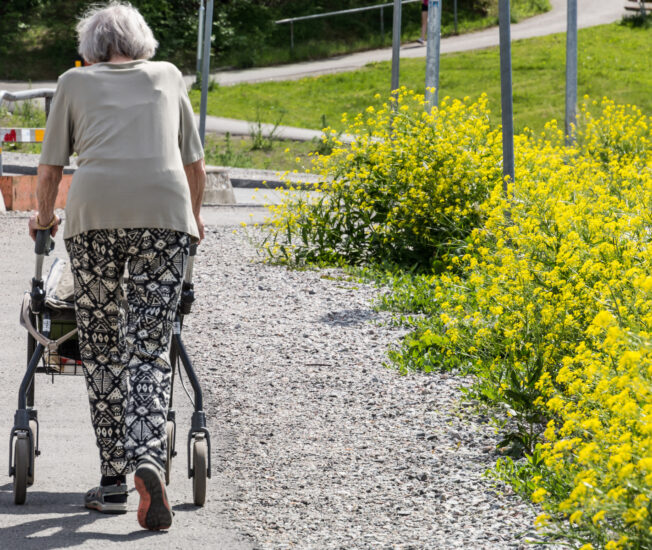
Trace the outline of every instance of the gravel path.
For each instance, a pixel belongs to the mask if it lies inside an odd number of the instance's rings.
[[[401,375],[383,366],[387,346],[397,341],[403,333],[386,322],[390,316],[375,312],[371,305],[379,289],[352,280],[338,270],[294,271],[261,263],[251,245],[233,227],[211,225],[196,262],[195,279],[197,300],[183,336],[205,390],[205,403],[213,444],[213,473],[204,510],[189,506],[184,439],[179,440],[172,496],[177,514],[173,531],[166,538],[165,548],[374,549],[384,548],[496,550],[524,548],[536,511],[482,474],[495,463],[495,435],[487,420],[462,401],[460,388],[469,380],[443,373]],[[0,475],[0,524],[7,529],[10,542],[22,548],[95,548],[98,543],[113,549],[129,541],[143,548],[160,548],[158,541],[134,530],[133,517],[102,518],[79,510],[77,490],[90,486],[96,477],[95,455],[87,422],[81,384],[53,385],[48,400],[58,402],[64,392],[77,405],[64,409],[46,401],[42,403],[46,453],[39,459],[40,485],[30,492],[29,515],[18,515],[9,501],[10,479]],[[31,252],[24,232],[25,212],[2,214],[3,237],[24,254],[14,261],[31,266]],[[8,309],[2,319],[6,346],[23,335],[16,322],[17,313]],[[14,370],[3,397],[3,417],[9,422],[20,373]],[[61,528],[44,547],[37,535],[54,521]],[[28,277],[15,275],[16,266],[3,261],[1,270],[5,283]],[[14,304],[24,286],[15,284],[0,294],[7,304]],[[25,355],[20,346],[0,359],[6,369]],[[75,448],[77,471],[67,464],[61,444]],[[177,383],[175,407],[184,414],[184,397]],[[73,413],[76,424],[59,418]]]
[[[392,548],[481,549],[526,548],[524,533],[530,529],[535,514],[531,507],[482,476],[495,462],[493,428],[460,400],[464,378],[441,373],[402,375],[383,366],[386,347],[401,337],[401,332],[385,323],[388,315],[375,312],[370,305],[379,290],[350,280],[337,270],[295,271],[259,263],[252,247],[230,228],[213,228],[208,234],[196,267],[197,302],[185,337],[201,371],[206,389],[210,422],[215,441],[215,481],[231,488],[221,496],[223,516],[258,548]]]

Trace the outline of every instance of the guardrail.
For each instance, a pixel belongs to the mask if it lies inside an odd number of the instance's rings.
[[[381,35],[384,35],[384,24],[383,9],[387,7],[393,7],[393,2],[388,3],[349,9],[297,17],[293,18],[288,18],[275,21],[275,24],[290,24],[290,48],[292,52],[294,49],[294,22],[328,17],[340,15],[344,15],[379,9],[380,11],[380,27]],[[422,1],[420,0],[402,0],[402,4],[407,4]]]
[[[0,128],[0,176],[3,176],[2,147],[2,143],[39,143],[43,141],[45,129],[41,128]],[[0,107],[4,101],[13,102],[35,99],[44,98],[46,118],[48,117],[51,103],[54,93],[54,89],[35,89],[25,91],[12,93],[4,90],[0,90]]]

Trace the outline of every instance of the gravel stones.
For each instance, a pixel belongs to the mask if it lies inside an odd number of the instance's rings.
[[[195,269],[196,302],[183,334],[202,380],[214,449],[212,498],[220,498],[225,520],[250,538],[257,548],[424,548],[509,549],[525,548],[535,514],[531,506],[512,495],[508,489],[482,475],[494,465],[496,437],[486,419],[460,406],[461,388],[469,380],[445,373],[417,373],[403,376],[384,366],[386,348],[401,337],[402,331],[385,322],[389,315],[374,311],[371,304],[379,289],[351,280],[339,270],[298,271],[260,263],[251,245],[228,228],[211,228],[201,246]]]
[[[204,400],[213,447],[213,474],[207,495],[227,529],[240,532],[255,548],[432,549],[524,549],[536,512],[504,486],[483,476],[495,463],[496,437],[488,421],[462,402],[461,388],[470,381],[449,373],[416,373],[404,376],[384,366],[387,347],[398,341],[404,332],[388,322],[389,315],[372,310],[378,288],[352,280],[339,270],[291,270],[261,263],[247,239],[229,227],[209,226],[196,260],[194,281],[197,300],[185,323],[184,340],[204,389]],[[179,432],[177,451],[185,464],[184,435]],[[7,212],[5,218],[26,218],[29,214]],[[23,230],[25,221],[6,224]]]

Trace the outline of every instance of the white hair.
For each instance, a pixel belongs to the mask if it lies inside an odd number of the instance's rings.
[[[136,59],[150,59],[155,53],[158,43],[154,37],[152,31],[138,10],[126,2],[113,1],[107,4],[91,7],[76,26],[79,44],[78,51],[84,60],[91,63],[106,62],[116,55]]]

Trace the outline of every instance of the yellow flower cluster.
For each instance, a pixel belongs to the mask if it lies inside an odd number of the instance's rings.
[[[531,498],[556,518],[566,518],[561,530],[584,533],[588,548],[652,548],[652,161],[650,120],[634,107],[617,106],[605,98],[600,105],[585,103],[573,146],[566,147],[563,135],[552,122],[540,137],[527,133],[514,139],[517,153],[516,179],[505,198],[501,185],[496,185],[490,199],[483,206],[487,213],[485,225],[472,233],[462,273],[441,278],[435,293],[448,299],[440,304],[451,325],[465,326],[463,345],[449,352],[475,358],[482,394],[507,405],[523,426],[520,439],[542,473],[531,486]],[[538,437],[537,426],[546,421],[543,441]],[[460,287],[468,301],[460,311]],[[547,513],[538,523],[546,527],[550,517]]]

